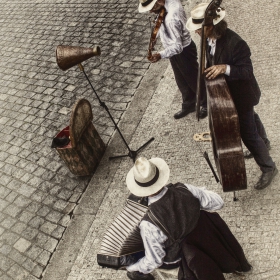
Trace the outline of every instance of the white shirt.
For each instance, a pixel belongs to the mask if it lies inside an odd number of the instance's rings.
[[[211,48],[210,53],[210,55],[214,56],[216,49],[216,41],[218,40],[214,39],[215,40],[208,38],[207,41],[208,39],[208,44]],[[228,76],[230,76],[230,66],[228,65],[226,65],[226,72],[224,74]]]
[[[187,19],[186,14],[180,0],[165,0],[165,8],[167,12],[164,20],[159,29],[159,33],[164,50],[159,52],[162,58],[169,58],[173,56],[182,52],[184,47],[188,46],[191,42],[191,37],[189,31],[185,28]]]
[[[138,271],[142,273],[147,274],[151,272],[155,269],[159,267],[163,264],[163,259],[166,254],[164,248],[164,243],[168,238],[160,229],[153,224],[147,221],[141,221],[139,227],[145,250],[145,256],[135,263],[127,267],[127,270],[131,272]],[[214,211],[218,210],[222,208],[224,203],[221,197],[217,194],[211,191],[206,190],[204,187],[200,188],[193,186],[194,185],[185,184],[189,191],[200,201],[201,209],[203,210]],[[164,187],[162,191],[158,195],[148,198],[148,205],[152,204],[164,196],[168,189],[167,187]]]

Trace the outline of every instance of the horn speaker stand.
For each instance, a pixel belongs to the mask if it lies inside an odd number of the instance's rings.
[[[153,137],[139,148],[136,150],[131,150],[128,144],[122,134],[116,123],[113,118],[105,102],[102,102],[99,96],[98,95],[84,70],[84,68],[80,62],[79,67],[80,69],[84,74],[89,83],[97,98],[99,102],[100,106],[101,106],[106,110],[116,129],[120,135],[124,143],[128,150],[128,154],[124,155],[120,155],[109,157],[109,161],[110,160],[118,158],[129,157],[135,162],[137,155],[141,150],[145,148],[148,144],[154,140],[154,137]]]

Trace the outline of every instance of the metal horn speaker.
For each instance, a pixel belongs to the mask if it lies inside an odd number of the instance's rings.
[[[99,46],[96,46],[92,48],[88,48],[71,46],[67,46],[59,45],[56,49],[56,59],[58,67],[64,71],[65,71],[74,66],[94,56],[100,55],[101,51]]]

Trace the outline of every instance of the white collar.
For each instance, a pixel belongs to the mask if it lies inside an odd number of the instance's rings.
[[[164,196],[168,189],[166,186],[164,187],[163,187],[160,193],[155,196],[152,196],[148,197],[148,205],[149,205],[157,201]]]
[[[216,45],[216,43],[217,39],[213,39],[207,38],[208,42],[208,45],[212,47]]]

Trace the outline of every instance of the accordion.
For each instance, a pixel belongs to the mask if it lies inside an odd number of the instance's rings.
[[[135,258],[138,252],[144,251],[144,247],[140,233],[140,230],[138,226],[141,220],[144,216],[148,209],[148,207],[140,203],[140,199],[133,195],[130,195],[126,201],[125,205],[122,211],[115,219],[106,232],[101,243],[100,249],[97,255],[97,261],[100,266],[105,267],[113,268],[117,269],[123,266],[126,266],[135,262]]]

